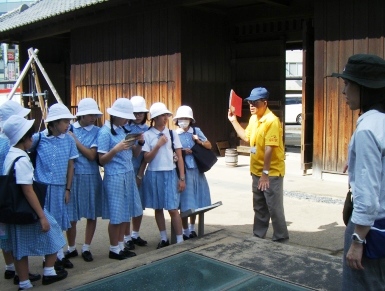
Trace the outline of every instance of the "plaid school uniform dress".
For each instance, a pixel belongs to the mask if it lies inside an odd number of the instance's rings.
[[[186,181],[186,186],[185,190],[181,193],[180,204],[180,208],[181,212],[187,211],[189,209],[194,209],[203,207],[211,205],[210,189],[205,175],[204,173],[200,173],[198,169],[194,158],[192,154],[188,155],[185,155]],[[192,140],[193,130],[191,126],[187,132],[180,128],[176,130],[179,136],[183,148],[187,148],[191,149],[196,143]],[[196,133],[201,141],[206,141],[207,139],[199,128],[195,127]]]
[[[153,160],[149,163],[143,179],[143,191],[145,199],[145,208],[162,209],[169,210],[178,209],[180,201],[180,194],[177,190],[178,184],[178,179],[175,168],[175,164],[173,161],[173,153],[171,145],[171,139],[168,127],[161,132],[160,132],[154,128],[151,128],[144,133],[145,143],[141,150],[145,152],[150,152],[156,144],[160,135],[163,134],[168,138],[168,142],[161,147]],[[173,132],[174,136],[174,148],[177,149],[182,147],[177,134]]]
[[[55,253],[65,245],[65,240],[61,228],[52,215],[44,208],[45,215],[50,225],[50,231],[43,233],[41,230],[41,226],[40,222],[24,225],[8,225],[8,243],[11,247],[7,250],[12,252],[14,257],[18,260],[26,256],[42,256]],[[25,151],[12,147],[7,156],[5,161],[6,171],[5,168],[3,174],[8,174],[11,169],[10,168],[13,162],[17,157],[22,156],[15,165],[16,173],[16,180],[18,184],[32,184],[34,170],[29,158]]]
[[[68,210],[68,214],[70,221],[77,221],[83,218],[95,220],[97,217],[101,217],[102,211],[102,179],[100,174],[99,167],[96,160],[90,161],[79,151],[79,157],[75,159],[74,168],[75,166],[71,190],[71,196],[70,201],[67,205]],[[85,127],[80,126],[79,122],[73,123],[73,132],[81,143],[88,148],[97,148],[97,139],[100,128],[96,126],[92,125]]]
[[[132,130],[129,132],[134,133],[146,132],[148,130],[149,126],[145,124],[137,124],[131,123],[127,129]],[[144,154],[145,153],[141,152],[138,157],[132,157],[132,161],[135,174],[136,175],[138,174],[140,166],[144,156]],[[145,203],[144,199],[142,183],[138,188],[139,193],[141,200],[142,205],[144,208]]]
[[[37,153],[35,175],[37,181],[44,183],[48,185],[46,194],[45,207],[54,217],[60,226],[62,230],[66,230],[71,227],[68,212],[67,206],[65,203],[65,194],[66,190],[68,162],[71,159],[75,159],[79,156],[74,139],[69,134],[62,134],[56,137],[54,136],[47,136],[48,131],[44,130],[41,135],[40,143],[37,148]],[[33,135],[33,143],[32,147],[35,147],[39,132]]]
[[[132,150],[131,149],[118,152],[111,160],[111,161],[104,165],[103,196],[102,219],[110,219],[110,224],[119,224],[123,222],[129,222],[132,217],[143,215],[143,210],[136,183],[135,175],[132,164]],[[106,121],[105,125],[100,130],[98,138],[98,153],[108,153],[113,147],[124,139],[126,134],[122,127],[113,127],[118,135],[112,135],[110,122]]]

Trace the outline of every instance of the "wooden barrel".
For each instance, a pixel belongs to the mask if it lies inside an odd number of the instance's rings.
[[[236,149],[229,148],[231,149],[225,149],[225,162],[226,166],[233,166],[233,167],[237,166],[238,162],[238,154]]]

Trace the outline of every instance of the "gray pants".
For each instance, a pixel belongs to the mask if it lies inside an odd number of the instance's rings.
[[[290,237],[289,236],[285,218],[283,203],[283,177],[277,177],[273,176],[269,177],[269,182],[270,186],[267,190],[263,191],[258,190],[258,182],[260,177],[252,174],[252,185],[253,199],[254,219],[253,232],[256,237],[265,238],[269,225],[270,220],[271,218],[273,229],[273,234],[272,241],[287,239]]]
[[[354,270],[348,267],[346,263],[346,255],[350,247],[352,241],[351,237],[354,231],[355,225],[350,220],[346,228],[345,233],[343,263],[342,286],[342,291],[351,291],[372,290],[374,291],[381,290],[381,291],[385,290],[385,259],[369,259],[363,254],[362,260],[362,264],[365,270]]]

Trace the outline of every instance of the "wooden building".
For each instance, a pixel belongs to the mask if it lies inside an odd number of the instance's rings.
[[[195,119],[212,143],[222,140],[229,140],[232,147],[240,143],[227,119],[228,97],[231,88],[245,99],[254,87],[261,86],[267,87],[271,94],[269,106],[284,121],[285,75],[285,50],[290,49],[303,49],[303,86],[302,169],[312,168],[315,176],[321,178],[324,172],[341,173],[347,157],[347,146],[358,116],[350,111],[341,96],[342,82],[330,76],[332,72],[341,71],[349,56],[355,53],[374,53],[384,58],[384,26],[385,1],[379,0],[126,0],[40,0],[29,7],[25,6],[0,17],[0,42],[17,43],[20,47],[20,65],[28,60],[27,48],[39,48],[39,57],[64,103],[72,108],[84,97],[94,97],[104,113],[117,97],[144,96],[148,107],[154,102],[162,101],[174,112],[181,105],[189,105],[193,108]],[[249,115],[248,106],[244,104],[242,122],[247,123]],[[28,91],[28,82],[24,81],[22,91]],[[42,83],[43,90],[49,88]],[[56,102],[52,96],[50,103]]]

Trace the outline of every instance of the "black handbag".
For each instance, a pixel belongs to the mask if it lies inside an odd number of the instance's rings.
[[[0,176],[0,222],[8,224],[29,224],[36,223],[39,219],[36,213],[30,205],[23,192],[20,185],[16,184],[16,179],[14,175],[15,171],[14,168],[16,163],[22,156],[15,159],[8,175],[4,175]],[[33,189],[36,194],[42,208],[44,207],[47,185],[34,181],[33,182]]]
[[[215,154],[210,150],[198,144],[195,144],[191,149],[197,165],[198,167],[199,172],[203,173],[211,169],[212,167],[217,161],[218,160]],[[193,126],[193,133],[195,136],[195,129]]]
[[[353,208],[352,194],[350,188],[350,186],[344,203],[343,212],[343,220],[345,225],[347,225],[349,221],[352,214]]]

